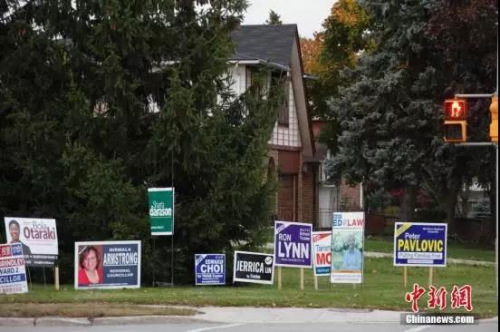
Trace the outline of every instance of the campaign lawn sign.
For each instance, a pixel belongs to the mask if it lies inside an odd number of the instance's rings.
[[[330,279],[331,283],[363,283],[363,260],[364,228],[365,219],[364,218],[364,212],[334,212],[332,224],[332,252],[331,277]]]
[[[432,267],[446,267],[447,245],[447,224],[443,223],[410,223],[396,222],[394,234],[394,266],[409,266]]]
[[[95,241],[91,242],[75,242],[75,269],[74,273],[75,281],[75,289],[102,289],[125,288],[139,288],[141,279],[141,241]]]
[[[331,270],[331,237],[332,233],[328,231],[321,231],[319,232],[314,232],[312,233],[314,265],[314,276],[330,276]]]
[[[22,245],[19,243],[12,244],[0,244],[0,294],[26,293],[28,290],[26,279],[26,274],[25,261],[23,256]]]
[[[26,266],[52,267],[58,258],[58,239],[55,219],[28,218],[6,217],[4,219],[7,238],[7,243],[19,243],[22,245]]]
[[[312,237],[312,224],[281,221],[275,221],[275,234],[274,238],[275,252],[275,265],[278,266],[294,267],[309,268],[312,266],[312,261],[311,257],[312,251],[311,245]]]
[[[174,227],[174,219],[175,193],[174,188],[148,188],[149,208],[149,214],[151,235],[173,235]]]
[[[195,254],[195,285],[225,285],[226,281],[226,254]]]
[[[273,254],[272,254],[238,251],[234,251],[233,282],[242,282],[264,284],[273,284],[274,274],[274,261]]]

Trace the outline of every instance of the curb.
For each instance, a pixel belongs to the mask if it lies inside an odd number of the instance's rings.
[[[65,327],[74,326],[100,326],[146,324],[170,324],[193,323],[211,324],[218,323],[240,323],[244,324],[257,323],[275,324],[286,323],[307,323],[318,322],[315,320],[304,320],[292,321],[279,319],[264,319],[250,320],[242,318],[240,322],[236,319],[227,320],[223,318],[216,320],[209,320],[197,317],[175,316],[132,316],[89,318],[75,318],[57,317],[22,318],[16,318],[0,317],[0,327],[35,327],[40,326],[44,327],[59,326]],[[344,317],[343,321],[338,319],[328,320],[324,320],[323,323],[352,323],[356,324],[369,323],[373,324],[376,323],[400,323],[399,319],[390,318],[380,319],[364,319],[357,317]],[[494,323],[498,322],[498,316],[492,318],[478,319],[477,324]],[[362,314],[360,311],[356,314]]]
[[[94,318],[91,325],[96,326],[117,325],[140,324],[161,324],[170,323],[174,324],[185,323],[212,323],[212,322],[199,318],[192,316],[123,316],[121,317],[106,317]]]
[[[6,326],[13,327],[26,327],[30,326],[31,327],[35,326],[35,322],[36,318],[17,318],[4,317],[0,318],[0,327]]]
[[[91,326],[92,324],[91,319],[87,318],[72,318],[52,316],[48,316],[46,317],[42,317],[34,318],[33,326],[38,326],[48,327],[52,326]]]
[[[46,327],[59,326],[63,327],[76,326],[98,326],[121,325],[146,324],[161,324],[200,323],[214,323],[213,321],[209,321],[204,319],[191,316],[132,316],[110,317],[88,318],[90,317],[74,318],[51,316],[47,316],[45,317],[18,318],[0,317],[0,327]]]

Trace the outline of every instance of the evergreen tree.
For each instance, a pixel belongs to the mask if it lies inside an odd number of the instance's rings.
[[[269,14],[269,18],[267,19],[265,23],[269,25],[281,25],[282,23],[280,15],[279,15],[275,12],[272,10],[270,10]]]
[[[268,198],[274,187],[272,183],[264,181],[264,161],[269,136],[276,118],[276,98],[248,94],[237,99],[228,92],[227,61],[233,51],[231,32],[240,20],[245,6],[244,1],[214,0],[200,11],[196,5],[207,1],[77,1],[60,1],[26,2],[12,0],[3,8],[0,29],[0,143],[0,206],[3,215],[57,218],[58,226],[62,282],[72,278],[73,242],[83,240],[138,239],[143,241],[145,267],[158,266],[157,270],[168,271],[168,241],[162,237],[153,256],[147,214],[147,187],[176,186],[175,246],[176,266],[188,282],[192,277],[193,252],[230,250],[234,241],[252,241],[257,231],[269,222]],[[150,280],[151,269],[145,268],[145,280]]]
[[[340,91],[340,96],[332,102],[331,107],[342,128],[342,134],[339,138],[339,151],[334,160],[333,171],[343,173],[350,182],[363,182],[368,193],[373,192],[380,188],[390,189],[395,186],[404,187],[406,193],[401,216],[403,220],[412,221],[417,192],[421,179],[421,165],[425,164],[432,141],[437,134],[439,111],[433,101],[434,75],[435,71],[431,64],[433,57],[432,49],[422,36],[422,29],[429,15],[428,4],[410,0],[398,4],[386,1],[371,0],[360,2],[373,20],[373,36],[377,47],[373,53],[363,55],[355,69],[348,73],[347,79],[354,83]]]
[[[440,88],[436,92],[436,99],[439,104],[446,98],[452,97],[454,93],[489,93],[495,90],[497,68],[498,2],[494,0],[458,1],[443,0],[435,3],[425,29],[425,36],[435,47],[441,61],[437,67]],[[457,193],[462,192],[462,188],[471,185],[473,180],[478,182],[489,191],[491,215],[490,229],[485,233],[495,234],[495,170],[494,149],[486,147],[464,148],[455,148],[449,145],[437,144],[435,151],[433,162],[426,165],[423,180],[427,192],[439,202],[442,210],[446,212],[452,231],[454,227],[454,217],[457,201]],[[485,142],[489,140],[489,99],[469,99],[468,136],[471,141]],[[464,196],[463,206],[467,204]]]
[[[466,167],[475,157],[470,151],[457,149],[442,142],[440,127],[442,101],[453,93],[474,91],[457,88],[457,82],[465,83],[467,77],[474,88],[491,86],[491,76],[485,75],[472,64],[481,62],[486,53],[469,51],[470,59],[461,57],[450,51],[446,43],[439,39],[452,31],[458,33],[455,20],[445,20],[448,5],[455,6],[455,2],[441,1],[418,1],[408,0],[398,4],[388,1],[367,0],[358,2],[373,20],[369,31],[375,42],[374,51],[362,55],[354,70],[345,70],[342,78],[348,82],[331,104],[331,117],[338,120],[340,125],[339,150],[331,166],[332,174],[345,175],[353,183],[363,181],[370,195],[382,188],[386,190],[397,187],[405,188],[405,193],[401,218],[410,221],[414,219],[415,201],[418,189],[424,187],[433,194],[447,214],[448,220],[452,227],[457,194],[463,183],[479,171],[476,167]],[[469,19],[489,16],[487,7],[467,2],[461,5],[468,9],[457,9],[463,13],[468,13]],[[470,121],[474,138],[482,140],[480,132],[487,132],[483,125],[476,126]],[[480,36],[491,34],[480,23],[472,30]],[[473,106],[479,111],[485,108],[480,103]],[[486,54],[495,49],[490,46]]]

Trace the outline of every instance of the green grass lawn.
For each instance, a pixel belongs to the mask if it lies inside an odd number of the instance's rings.
[[[198,306],[246,306],[269,307],[320,307],[384,309],[410,311],[412,304],[405,302],[405,296],[415,282],[427,288],[428,280],[428,268],[408,268],[408,286],[404,289],[402,273],[404,269],[394,267],[390,258],[365,258],[364,283],[359,285],[330,284],[328,277],[319,277],[319,291],[314,290],[314,282],[312,270],[305,270],[305,290],[300,290],[299,269],[283,268],[282,290],[277,289],[276,272],[274,285],[260,285],[242,284],[223,286],[182,286],[171,288],[151,288],[112,290],[75,290],[69,285],[62,286],[61,291],[55,291],[52,287],[36,285],[26,294],[6,295],[0,296],[0,308],[5,308],[7,304],[34,303],[107,303],[183,305]],[[448,312],[453,313],[466,312],[462,310],[450,309],[449,295],[453,286],[471,285],[473,289],[472,298],[474,309],[472,313],[481,317],[492,317],[497,315],[497,305],[494,267],[472,266],[449,264],[446,268],[434,268],[434,286],[445,286],[448,291]],[[419,301],[420,308],[425,309],[428,298],[425,294]]]
[[[447,258],[452,258],[472,260],[477,260],[495,262],[495,251],[492,249],[490,250],[478,248],[473,244],[462,243],[452,240],[448,240]],[[365,239],[365,245],[364,250],[369,251],[387,253],[393,253],[393,237],[370,237],[370,236]]]
[[[478,248],[477,244],[462,243],[449,239],[448,242],[447,258],[453,258],[471,260],[477,260],[495,262],[495,253],[494,249],[489,249]],[[367,236],[365,239],[365,243],[364,250],[366,251],[386,253],[393,253],[393,237]],[[270,243],[274,243],[274,228],[269,228],[264,235],[265,242]]]

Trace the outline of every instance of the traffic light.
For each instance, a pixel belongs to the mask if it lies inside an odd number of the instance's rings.
[[[444,138],[445,142],[455,143],[460,142],[467,142],[467,105],[466,100],[462,99],[447,99],[444,103],[445,120],[444,127]]]
[[[491,119],[490,128],[490,137],[492,142],[494,142],[498,143],[498,96],[496,95],[492,97],[492,100],[490,106]]]

